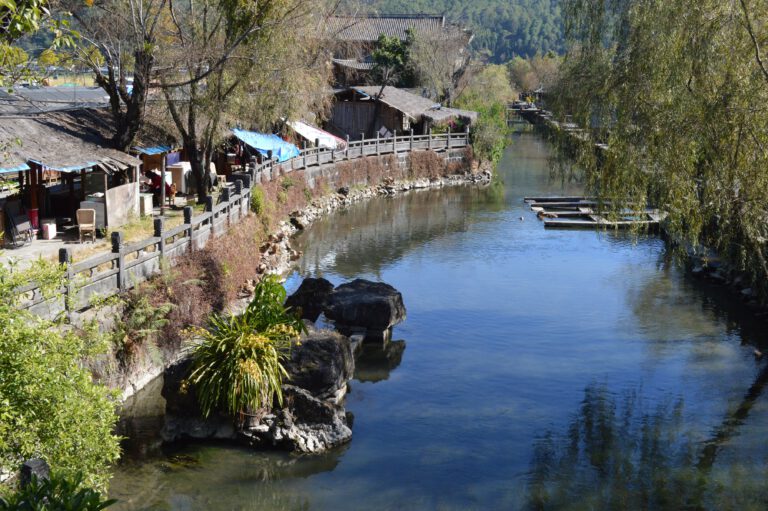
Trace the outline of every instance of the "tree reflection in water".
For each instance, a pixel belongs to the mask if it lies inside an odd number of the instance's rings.
[[[682,399],[672,400],[649,407],[638,391],[613,394],[604,386],[593,384],[586,388],[580,408],[563,435],[548,432],[536,441],[529,477],[526,507],[532,510],[609,510],[632,509],[685,510],[714,509],[765,510],[768,494],[764,483],[767,472],[763,465],[756,469],[746,463],[714,468],[718,446],[732,436],[756,397],[753,385],[736,411],[728,415],[709,441],[703,443],[696,441],[694,433],[686,428]],[[763,384],[763,372],[756,383]]]

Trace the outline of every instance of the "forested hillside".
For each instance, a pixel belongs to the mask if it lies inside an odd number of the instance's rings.
[[[382,14],[399,14],[412,13],[445,14],[450,20],[460,22],[466,25],[475,33],[474,48],[479,51],[485,51],[494,62],[504,62],[517,55],[532,56],[538,52],[545,53],[550,50],[560,51],[562,43],[562,19],[558,0],[359,0],[359,4],[353,0],[348,2],[348,6],[357,5],[359,9]]]

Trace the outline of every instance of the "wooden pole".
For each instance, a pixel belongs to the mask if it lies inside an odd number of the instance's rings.
[[[165,208],[165,195],[166,173],[166,153],[162,153],[161,170],[161,184],[160,199],[161,197],[160,206],[160,214],[161,218],[164,214]]]

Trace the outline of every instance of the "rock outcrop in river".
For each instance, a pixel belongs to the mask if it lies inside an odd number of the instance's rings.
[[[291,357],[283,364],[289,376],[283,386],[283,405],[270,410],[252,414],[240,429],[234,427],[232,419],[222,413],[204,419],[198,405],[194,387],[185,384],[192,361],[186,359],[166,369],[162,394],[166,401],[166,413],[162,436],[167,442],[185,439],[223,439],[239,441],[255,447],[284,449],[302,453],[319,453],[348,442],[352,436],[351,417],[344,409],[343,400],[355,371],[355,356],[361,352],[363,339],[387,339],[391,327],[406,318],[401,294],[389,285],[360,279],[335,287],[325,279],[306,279],[297,292],[288,299],[287,304],[301,309],[303,316],[316,319],[322,313],[336,321],[337,328],[350,334],[351,338],[338,332],[316,329],[310,321],[309,332],[292,346]],[[396,346],[392,357],[399,363],[405,343],[391,343]],[[381,356],[382,365],[391,368],[390,357]],[[374,349],[382,350],[381,344]]]
[[[315,321],[321,313],[334,322],[336,329],[347,335],[362,334],[365,338],[375,340],[388,339],[391,328],[406,319],[406,311],[401,294],[389,284],[359,279],[333,287],[332,283],[322,278],[306,278],[295,293],[288,297],[286,305],[299,309],[304,319]]]

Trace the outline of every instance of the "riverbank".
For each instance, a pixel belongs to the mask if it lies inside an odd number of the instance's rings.
[[[693,248],[689,242],[680,240],[680,237],[669,233],[669,227],[663,220],[659,225],[670,248],[684,254],[687,267],[694,277],[722,286],[725,291],[732,294],[733,299],[742,302],[747,309],[759,317],[768,317],[768,303],[758,290],[759,286],[765,289],[763,284],[754,282],[754,276],[744,269],[738,269],[734,263],[727,261],[716,251],[706,247]],[[539,109],[519,110],[519,115],[533,126],[556,147],[560,156],[569,159],[571,164],[577,162],[580,154],[592,152],[597,160],[601,160],[608,149],[606,144],[593,142],[584,129],[573,123],[555,121],[551,112]]]
[[[291,246],[291,237],[323,216],[369,199],[450,186],[488,184],[493,173],[488,165],[481,166],[465,156],[458,160],[443,160],[440,164],[426,152],[418,158],[430,161],[430,165],[420,164],[409,156],[404,165],[391,157],[371,157],[348,163],[333,186],[327,181],[311,190],[295,175],[288,175],[256,188],[262,191],[254,201],[256,213],[205,249],[186,255],[180,263],[165,274],[131,291],[121,305],[93,313],[99,318],[122,316],[121,325],[129,325],[136,331],[152,328],[156,331],[152,336],[138,338],[128,331],[112,352],[91,362],[91,369],[100,381],[119,390],[124,401],[157,378],[167,367],[179,361],[186,343],[185,333],[190,326],[204,326],[210,313],[217,311],[240,312],[249,301],[255,282],[265,274],[285,275],[302,254]],[[148,309],[169,308],[166,318],[155,318],[155,326],[135,321],[137,317],[146,318]],[[374,179],[374,184],[362,184]]]

